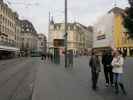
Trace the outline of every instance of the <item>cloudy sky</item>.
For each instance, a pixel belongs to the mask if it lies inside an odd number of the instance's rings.
[[[26,19],[31,20],[36,29],[39,33],[43,33],[47,34],[48,30],[48,20],[49,10],[51,13],[51,15],[53,15],[55,21],[58,22],[63,22],[64,18],[64,0],[5,0],[6,3],[8,1],[9,6],[19,13],[21,19]],[[70,22],[72,22],[77,21],[83,24],[89,26],[87,25],[92,25],[96,22],[97,18],[103,15],[109,10],[110,10],[113,6],[114,8],[115,0],[68,0],[68,18]],[[124,8],[124,7],[128,6],[128,0],[116,0],[117,3],[117,6]]]

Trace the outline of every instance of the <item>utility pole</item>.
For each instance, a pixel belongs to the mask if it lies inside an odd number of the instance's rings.
[[[49,48],[51,44],[50,37],[50,28],[51,16],[51,12],[49,10],[49,16],[48,29],[48,38],[47,45],[48,49],[47,47],[47,52],[49,52]]]
[[[68,62],[67,51],[67,35],[68,37],[67,28],[67,0],[65,0],[65,18],[64,16],[65,20],[65,68],[69,67],[68,66]]]

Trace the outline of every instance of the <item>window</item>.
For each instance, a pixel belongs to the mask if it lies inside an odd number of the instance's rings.
[[[43,42],[41,42],[41,46],[43,46]]]
[[[26,31],[29,32],[29,29],[27,27]]]
[[[1,37],[1,41],[4,41],[4,37]]]
[[[0,33],[2,31],[2,27],[0,23]]]
[[[70,28],[70,30],[73,30],[73,25],[71,25]]]
[[[55,24],[54,29],[54,30],[58,30],[55,28],[57,28]]]

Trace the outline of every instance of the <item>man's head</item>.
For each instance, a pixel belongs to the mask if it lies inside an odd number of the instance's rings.
[[[94,55],[95,55],[95,51],[92,47],[91,54]]]

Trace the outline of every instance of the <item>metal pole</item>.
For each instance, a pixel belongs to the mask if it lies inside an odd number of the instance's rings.
[[[50,38],[50,27],[51,15],[50,10],[49,12],[49,16],[48,29],[48,40],[47,44],[48,48],[47,47],[47,52],[49,52],[49,48],[51,43]]]
[[[65,0],[65,69],[68,65],[68,61],[67,54],[67,34],[68,36],[67,31],[67,0]]]

